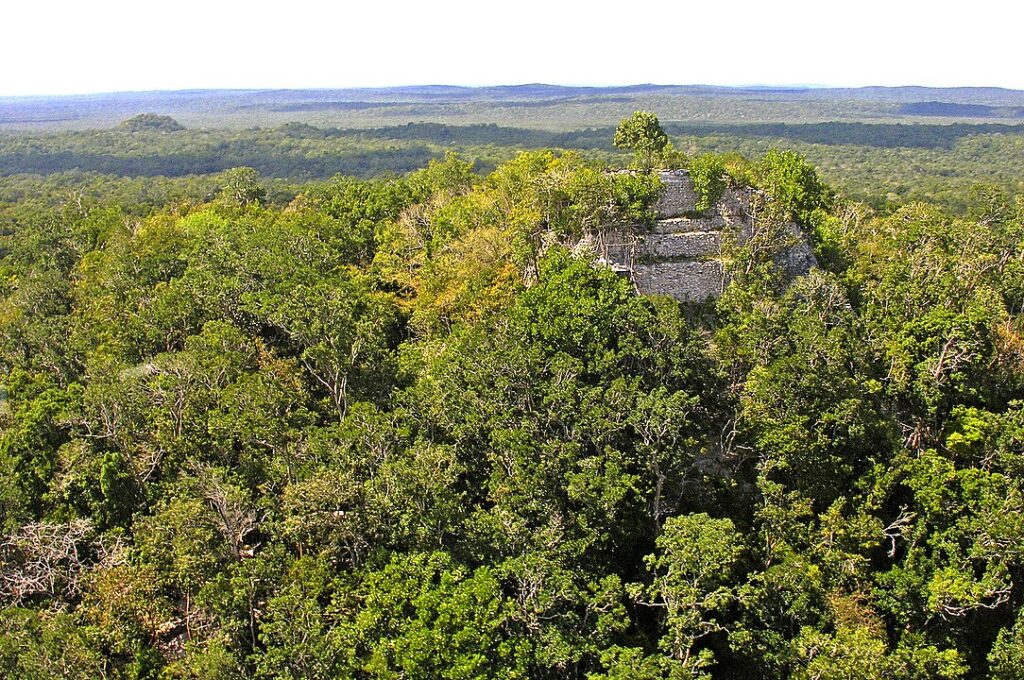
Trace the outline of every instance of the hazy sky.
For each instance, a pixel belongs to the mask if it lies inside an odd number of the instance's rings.
[[[1024,88],[1020,49],[1023,8],[1010,0],[959,2],[900,0],[817,1],[769,0],[586,2],[551,0],[396,2],[384,0],[333,1],[111,0],[7,0],[0,12],[4,28],[0,44],[0,95],[16,95],[197,88],[285,88],[447,84],[481,85],[537,82],[591,85],[648,83],[673,84],[982,85]]]

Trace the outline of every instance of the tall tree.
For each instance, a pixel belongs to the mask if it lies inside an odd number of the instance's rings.
[[[668,138],[655,114],[648,111],[637,111],[620,122],[614,134],[614,145],[618,148],[629,149],[634,152],[637,164],[643,169],[650,169],[653,165],[656,158],[665,148],[668,143]]]

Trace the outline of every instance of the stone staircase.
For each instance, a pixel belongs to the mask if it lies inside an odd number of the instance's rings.
[[[744,188],[727,188],[720,200],[703,214],[696,214],[695,207],[698,197],[687,171],[677,170],[659,173],[666,190],[654,209],[658,218],[653,225],[606,229],[586,237],[576,246],[591,249],[604,264],[630,278],[641,293],[668,295],[682,301],[704,302],[719,296],[727,282],[721,259],[724,232],[731,231],[742,242],[752,233],[754,218],[750,213],[753,190]],[[803,274],[816,264],[811,248],[796,225],[790,225],[790,230],[797,236],[796,245],[789,250],[779,263],[791,277]]]

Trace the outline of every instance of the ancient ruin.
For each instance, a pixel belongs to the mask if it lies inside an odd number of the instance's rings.
[[[681,301],[704,302],[720,295],[727,282],[722,260],[723,241],[731,236],[741,243],[749,239],[757,223],[755,208],[757,191],[749,188],[728,187],[714,206],[700,214],[695,207],[699,198],[687,171],[672,170],[659,173],[666,190],[654,208],[657,218],[652,225],[634,225],[606,228],[586,236],[576,244],[576,250],[591,250],[598,261],[630,278],[640,293],[669,295]],[[776,263],[790,276],[797,276],[808,272],[816,263],[811,247],[795,223],[786,226],[793,238],[793,244]]]

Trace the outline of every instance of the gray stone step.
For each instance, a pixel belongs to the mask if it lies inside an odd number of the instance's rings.
[[[681,301],[703,302],[716,297],[722,293],[724,272],[721,263],[715,260],[703,261],[661,262],[645,264],[638,264],[633,267],[633,281],[641,293],[667,295]]]
[[[675,233],[695,231],[711,231],[720,230],[726,226],[726,221],[718,214],[700,218],[680,217],[657,220],[649,230],[654,233]]]
[[[689,231],[666,234],[659,233],[643,235],[635,248],[636,258],[666,258],[695,257],[717,255],[721,249],[722,236],[720,231]]]

